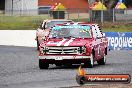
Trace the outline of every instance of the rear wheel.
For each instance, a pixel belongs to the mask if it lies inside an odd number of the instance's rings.
[[[49,65],[49,64],[40,59],[39,60],[39,68],[42,69],[48,69]]]
[[[97,60],[98,65],[105,65],[106,63],[106,55],[104,55],[103,58],[101,58],[98,62]]]
[[[93,68],[94,64],[94,58],[93,54],[91,54],[91,58],[89,59],[90,60],[83,64],[87,67],[92,68]]]

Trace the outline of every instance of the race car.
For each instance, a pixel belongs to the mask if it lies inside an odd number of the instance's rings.
[[[57,19],[53,20],[44,20],[39,27],[36,32],[36,36],[37,46],[37,51],[39,48],[40,43],[42,43],[47,35],[49,34],[49,29],[53,26],[57,24],[65,23],[72,22],[74,22],[72,20],[60,19]]]
[[[54,64],[57,66],[67,65],[78,64],[83,64],[87,67],[91,67],[91,69],[94,65],[95,60],[100,65],[105,65],[108,46],[108,40],[103,34],[98,24],[88,23],[84,23],[80,22],[82,23],[74,23],[66,25],[67,24],[60,24],[56,25],[52,28],[51,29],[49,34],[46,40],[40,44],[39,55],[39,68],[42,69],[47,69],[49,66],[49,64]]]

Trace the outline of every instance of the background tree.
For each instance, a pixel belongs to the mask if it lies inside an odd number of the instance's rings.
[[[115,7],[118,1],[119,0],[104,0],[104,3],[108,9],[111,9]]]

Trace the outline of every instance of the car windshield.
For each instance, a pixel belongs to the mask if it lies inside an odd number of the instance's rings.
[[[84,26],[80,27],[77,27],[73,26],[75,27],[70,26],[72,27],[65,26],[67,27],[59,26],[55,26],[57,27],[53,27],[49,35],[49,38],[91,38],[90,26],[85,27],[87,26],[82,27]]]
[[[57,24],[62,24],[68,22],[73,22],[71,21],[67,21],[69,20],[65,21],[52,21],[47,23],[47,28],[49,28]]]

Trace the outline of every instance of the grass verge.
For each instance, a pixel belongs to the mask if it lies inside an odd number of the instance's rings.
[[[103,31],[106,32],[132,32],[132,23],[104,23],[102,27]]]
[[[0,16],[0,30],[36,30],[36,29],[42,20],[47,19],[48,17],[47,15],[43,15],[41,16]],[[102,30],[105,32],[112,32],[110,31],[115,32],[132,32],[132,23],[116,23],[106,22],[108,23],[104,23],[102,27]],[[77,20],[79,19],[73,19],[73,21],[82,21],[86,22],[89,20],[87,19],[83,19]]]
[[[43,16],[0,16],[0,30],[31,30],[36,29],[41,21],[47,18],[47,16],[45,15]]]

